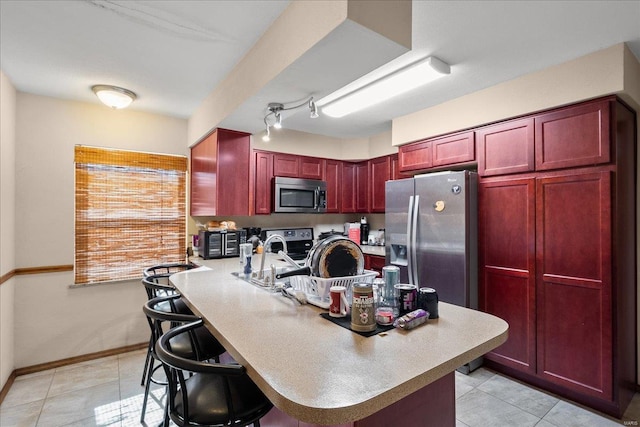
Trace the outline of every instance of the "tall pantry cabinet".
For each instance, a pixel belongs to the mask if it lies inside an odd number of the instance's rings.
[[[511,325],[507,342],[485,356],[486,363],[495,369],[615,416],[621,416],[633,395],[636,382],[636,174],[635,113],[614,97],[608,97],[477,129],[479,187],[479,288],[481,309],[505,319]]]

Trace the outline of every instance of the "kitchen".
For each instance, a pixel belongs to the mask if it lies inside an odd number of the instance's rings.
[[[188,149],[205,132],[192,130],[186,119],[132,110],[112,112],[94,102],[81,102],[23,92],[15,88],[3,68],[2,81],[2,259],[2,276],[19,269],[69,265],[73,258],[73,145],[82,144],[187,155]],[[341,139],[284,129],[267,144],[262,142],[259,133],[252,139],[256,148],[301,155],[353,160],[374,158],[395,153],[398,145],[527,113],[613,93],[622,93],[638,112],[637,77],[637,58],[622,44],[590,51],[579,57],[441,104],[395,119],[393,128],[367,138]],[[3,385],[14,369],[141,343],[147,339],[146,325],[140,315],[143,294],[139,286],[120,284],[71,290],[72,276],[68,271],[24,275],[18,272],[2,284],[0,338],[2,361],[0,365]],[[332,214],[329,222],[318,216],[273,215],[234,220],[244,226],[278,227],[285,226],[312,226],[319,231],[340,227],[344,222],[360,220],[360,214]],[[383,228],[383,214],[366,214],[373,229]],[[194,220],[189,231],[194,232],[196,225]],[[114,306],[118,308],[118,317],[113,314]],[[514,102],[514,94],[518,95],[519,103]],[[60,313],[75,313],[71,317]]]

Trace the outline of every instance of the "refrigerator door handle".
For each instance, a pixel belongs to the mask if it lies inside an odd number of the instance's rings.
[[[409,268],[411,272],[409,275],[410,283],[419,287],[418,265],[417,260],[417,254],[418,250],[417,245],[418,228],[419,206],[419,194],[414,197],[412,218],[411,245],[411,250],[410,254],[411,260],[409,264]]]
[[[410,196],[409,200],[409,204],[407,214],[407,233],[406,235],[407,239],[406,243],[407,247],[407,267],[408,279],[409,283],[413,283],[413,262],[412,251],[413,253],[412,244],[413,231],[412,227],[413,223],[414,200],[414,196]]]

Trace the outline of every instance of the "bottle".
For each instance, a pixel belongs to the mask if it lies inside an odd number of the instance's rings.
[[[360,223],[360,236],[361,244],[365,245],[366,244],[368,243],[369,227],[366,217],[362,216]]]

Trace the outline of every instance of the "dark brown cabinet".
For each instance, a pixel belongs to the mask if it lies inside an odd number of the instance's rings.
[[[327,191],[326,195],[327,203],[327,213],[337,213],[341,212],[340,204],[342,183],[341,174],[342,162],[340,161],[327,159],[324,163],[324,179],[327,185]]]
[[[385,213],[385,183],[392,178],[392,167],[391,156],[385,156],[369,160],[369,170],[371,186],[370,197],[370,212],[375,213]]]
[[[479,186],[479,263],[480,267],[479,284],[479,306],[481,310],[497,316],[507,321],[509,325],[509,337],[507,342],[490,352],[485,357],[509,367],[527,372],[535,373],[536,364],[535,281],[535,178],[522,179],[504,178],[481,182]]]
[[[428,140],[425,141],[413,143],[400,146],[398,154],[399,170],[402,172],[406,172],[417,171],[431,168],[433,164],[432,157],[431,142]]]
[[[190,215],[195,216],[248,215],[249,211],[250,141],[250,134],[219,128],[191,148]]]
[[[364,254],[365,265],[364,266],[365,269],[378,272],[380,278],[382,275],[382,269],[385,265],[385,257],[376,255]]]
[[[311,157],[302,156],[300,159],[300,178],[315,179],[319,180],[323,179],[323,171],[325,159]]]
[[[356,200],[355,204],[356,212],[365,213],[370,211],[369,182],[369,162],[360,162],[355,164],[356,186],[355,198]]]
[[[526,118],[504,122],[496,125],[487,126],[476,131],[476,137],[478,148],[478,175],[483,176],[490,176],[533,171],[535,162],[534,153],[534,118]]]
[[[432,166],[437,167],[463,163],[475,161],[475,140],[474,132],[464,132],[433,139],[431,140],[432,154]]]
[[[279,153],[273,153],[273,172],[274,176],[285,177],[298,178],[300,173],[300,157],[296,155],[287,154]]]
[[[274,175],[273,169],[274,159],[274,153],[259,151],[254,151],[254,210],[254,214],[270,214],[272,207],[272,182]]]
[[[484,127],[476,130],[476,136],[478,148],[478,172],[480,176],[490,176],[537,171],[563,169],[584,166],[593,166],[610,162],[612,154],[610,139],[610,123],[611,109],[609,100],[599,100],[558,109],[524,118],[512,120]]]
[[[535,117],[535,134],[536,170],[546,170],[609,163],[611,154],[610,139],[610,101],[603,100],[581,104],[574,107],[564,108],[540,115]]]
[[[635,114],[613,96],[603,99],[560,109],[505,123],[501,130],[498,125],[479,131],[478,147],[496,144],[488,153],[511,140],[529,140],[530,119],[535,123],[535,172],[481,178],[479,185],[479,308],[507,320],[510,326],[508,341],[485,356],[486,363],[492,368],[617,417],[621,415],[633,396],[637,373],[636,327],[636,263],[637,245],[634,231],[636,214],[636,176]],[[592,125],[596,121],[607,126],[596,131]],[[544,129],[543,123],[553,123],[551,128]],[[485,165],[498,165],[487,158]],[[484,169],[498,171],[502,166]]]
[[[536,209],[537,306],[537,372],[545,380],[582,393],[607,400],[612,400],[613,367],[612,360],[612,334],[614,326],[612,321],[611,194],[611,171],[550,176],[537,179]]]
[[[341,178],[340,211],[343,213],[352,213],[356,212],[356,164],[349,162],[341,162]]]
[[[317,179],[322,179],[323,167],[323,159],[312,157],[281,153],[274,153],[274,162],[273,167],[275,176],[298,178]]]
[[[414,172],[426,170],[432,168],[439,168],[445,166],[470,163],[475,161],[475,136],[473,131],[462,132],[426,140],[401,146],[398,154],[400,172]]]

